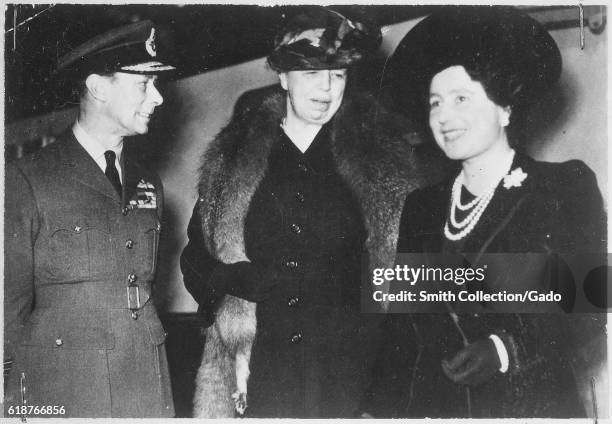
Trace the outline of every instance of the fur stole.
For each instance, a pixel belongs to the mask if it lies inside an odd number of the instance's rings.
[[[408,131],[402,126],[402,120],[384,111],[371,96],[360,95],[349,98],[345,95],[343,104],[330,123],[331,131],[332,152],[339,174],[354,193],[360,204],[368,236],[366,246],[369,258],[369,268],[391,266],[395,259],[397,236],[404,199],[409,192],[426,184],[429,169],[418,164],[412,145],[407,138]],[[286,112],[286,93],[276,88],[271,94],[264,97],[262,102],[252,107],[237,110],[229,123],[211,143],[204,156],[199,179],[199,210],[204,238],[209,252],[224,263],[247,261],[244,237],[244,223],[252,197],[266,173],[271,149],[278,140],[275,134]],[[226,295],[218,310],[215,323],[208,329],[203,361],[197,376],[194,417],[233,417],[235,409],[242,412],[246,406],[246,384],[250,351],[255,335],[255,304]]]

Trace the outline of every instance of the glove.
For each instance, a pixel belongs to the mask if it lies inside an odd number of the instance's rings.
[[[470,344],[458,352],[450,361],[444,359],[441,364],[444,374],[452,381],[458,384],[473,386],[479,385],[490,379],[497,371],[501,365],[493,340],[487,339]]]
[[[227,294],[253,302],[259,302],[268,299],[277,280],[272,277],[269,273],[262,272],[258,267],[247,261],[237,262],[238,263],[228,264],[220,263],[214,270],[210,279],[210,283],[217,295],[221,294],[223,295]]]

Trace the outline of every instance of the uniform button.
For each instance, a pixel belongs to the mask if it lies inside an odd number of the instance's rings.
[[[58,346],[58,347],[63,345],[63,341],[59,336],[55,341],[56,346]]]
[[[130,239],[128,239],[125,244],[125,247],[128,249],[132,249],[134,245],[134,241]]]
[[[304,173],[308,172],[308,166],[303,163],[299,163],[298,166],[298,170],[299,168],[300,172]]]
[[[129,274],[127,279],[129,283],[133,283],[137,280],[137,276],[134,274]]]
[[[291,229],[295,234],[299,235],[301,233],[302,229],[300,225],[294,223],[292,224],[291,225]]]
[[[156,231],[158,231],[158,233],[161,229],[161,224],[160,222],[156,222]]]
[[[128,207],[124,207],[122,210],[122,214],[125,216],[128,215],[128,214],[130,210]]]
[[[132,311],[131,313],[131,317],[133,320],[137,320],[138,318],[138,313],[136,311]]]
[[[82,231],[82,227],[81,227],[77,225],[78,226],[75,226],[74,230],[76,233],[80,233]]]
[[[285,262],[285,266],[288,268],[293,269],[297,268],[298,264],[297,261],[293,260],[290,260]]]
[[[303,193],[299,192],[297,192],[295,196],[297,201],[300,203],[303,203],[305,199]]]
[[[301,342],[303,338],[302,334],[298,332],[299,333],[295,333],[290,337],[290,341],[295,344],[299,343]]]
[[[295,307],[299,305],[300,301],[301,300],[297,297],[292,297],[288,299],[287,304],[290,307]]]

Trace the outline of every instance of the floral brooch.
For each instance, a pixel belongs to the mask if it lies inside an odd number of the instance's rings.
[[[526,173],[520,167],[515,169],[508,174],[503,177],[503,184],[504,188],[509,189],[513,187],[521,187],[524,180],[527,178],[528,174]]]

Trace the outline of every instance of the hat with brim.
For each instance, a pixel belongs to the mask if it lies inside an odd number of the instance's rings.
[[[267,58],[269,66],[277,72],[285,72],[298,70],[347,68],[362,60],[379,47],[382,38],[378,28],[371,28],[362,23],[351,20],[339,13],[329,9],[318,7],[308,10],[288,20],[275,39],[275,49]]]
[[[135,74],[162,74],[177,69],[168,63],[161,56],[157,49],[155,37],[155,29],[151,21],[147,20],[113,29],[93,38],[77,47],[59,59],[57,68],[57,72],[72,72],[82,77],[93,73],[104,74],[119,72]]]
[[[562,64],[560,52],[553,38],[540,23],[513,7],[485,6],[451,6],[439,9],[414,26],[401,41],[390,59],[385,76],[386,83],[392,87],[392,96],[399,107],[405,109],[413,107],[427,95],[432,78],[441,71],[451,66],[460,65],[468,69],[477,69],[487,74],[491,85],[508,92],[504,99],[510,98],[519,101],[527,100],[552,86],[559,79]]]

